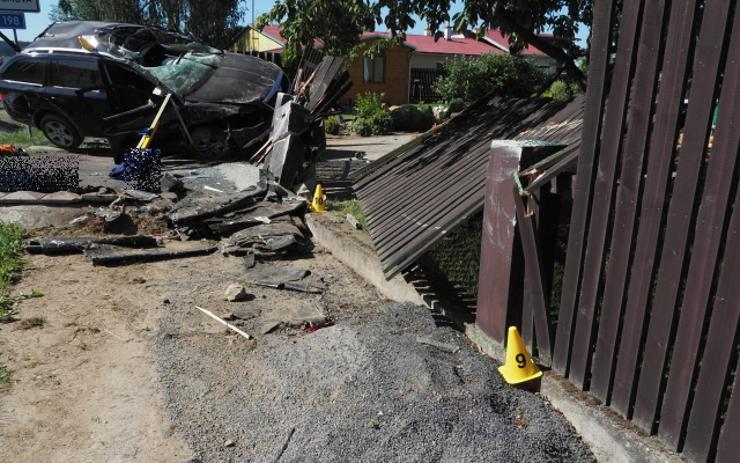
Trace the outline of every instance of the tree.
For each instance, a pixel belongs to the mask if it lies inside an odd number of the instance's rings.
[[[458,57],[446,61],[443,66],[444,76],[437,81],[435,89],[441,98],[448,102],[458,98],[468,102],[473,101],[481,96],[491,92],[495,95],[504,95],[516,97],[523,97],[532,95],[542,86],[545,81],[544,73],[526,60],[510,55],[494,55],[490,54],[477,57]]]
[[[219,47],[227,47],[239,29],[239,24],[245,13],[242,0],[210,0],[206,2],[199,0],[61,0],[49,15],[53,21],[73,20],[91,20],[121,22],[157,26],[177,32],[188,33],[200,38],[209,44]]]
[[[260,18],[258,25],[277,22],[281,25],[283,35],[288,41],[288,47],[295,51],[317,39],[322,40],[328,53],[334,55],[355,54],[363,31],[373,31],[376,25],[385,25],[392,34],[387,44],[397,43],[403,40],[404,32],[415,25],[414,14],[425,20],[430,29],[438,31],[443,24],[453,23],[456,30],[466,30],[475,26],[481,35],[487,29],[496,28],[508,35],[511,48],[515,53],[527,44],[533,45],[556,60],[570,79],[585,87],[585,76],[574,61],[582,54],[576,44],[576,35],[581,23],[589,25],[592,17],[591,0],[463,0],[463,10],[451,16],[450,11],[452,0],[277,0],[272,9]],[[550,28],[558,38],[557,42],[537,35]],[[436,38],[441,37],[442,32],[436,32]]]

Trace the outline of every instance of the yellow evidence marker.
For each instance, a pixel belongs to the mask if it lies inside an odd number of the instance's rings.
[[[311,203],[310,208],[312,212],[323,212],[327,211],[326,204],[326,197],[320,184],[317,184],[313,198]]]
[[[510,326],[508,330],[508,335],[505,364],[499,367],[498,370],[508,384],[518,384],[539,378],[543,373],[539,370],[526,349],[524,343],[515,326]]]

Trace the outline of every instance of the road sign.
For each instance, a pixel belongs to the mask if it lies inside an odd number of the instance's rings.
[[[26,28],[25,16],[24,13],[8,13],[0,12],[0,29],[21,29],[25,30]]]
[[[0,11],[21,12],[40,12],[40,7],[39,0],[0,0]]]

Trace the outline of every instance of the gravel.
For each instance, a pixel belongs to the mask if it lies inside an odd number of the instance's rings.
[[[253,342],[221,334],[187,333],[185,319],[193,314],[185,306],[172,311],[157,339],[160,369],[165,387],[165,400],[174,424],[202,462],[242,461],[265,462],[492,462],[570,462],[595,461],[592,454],[564,418],[537,395],[506,386],[496,371],[496,362],[474,350],[461,333],[435,321],[428,309],[411,305],[381,304],[366,313],[350,313],[332,326],[310,333],[284,331],[262,337]],[[448,347],[443,350],[429,341]],[[454,354],[449,347],[460,348]]]

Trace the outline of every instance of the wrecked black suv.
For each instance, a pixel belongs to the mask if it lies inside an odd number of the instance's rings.
[[[192,139],[191,149],[197,153],[216,157],[245,150],[268,134],[276,94],[289,88],[289,81],[280,68],[273,64],[254,57],[221,51],[201,43],[191,37],[146,26],[116,23],[74,21],[54,23],[21,52],[6,60],[0,67],[0,96],[10,117],[20,122],[38,127],[53,144],[66,149],[76,148],[85,136],[108,138],[115,153],[135,143],[138,132],[149,125],[165,95],[170,92],[178,110],[166,112],[158,132],[158,146]],[[178,123],[177,112],[182,116],[184,123]]]

